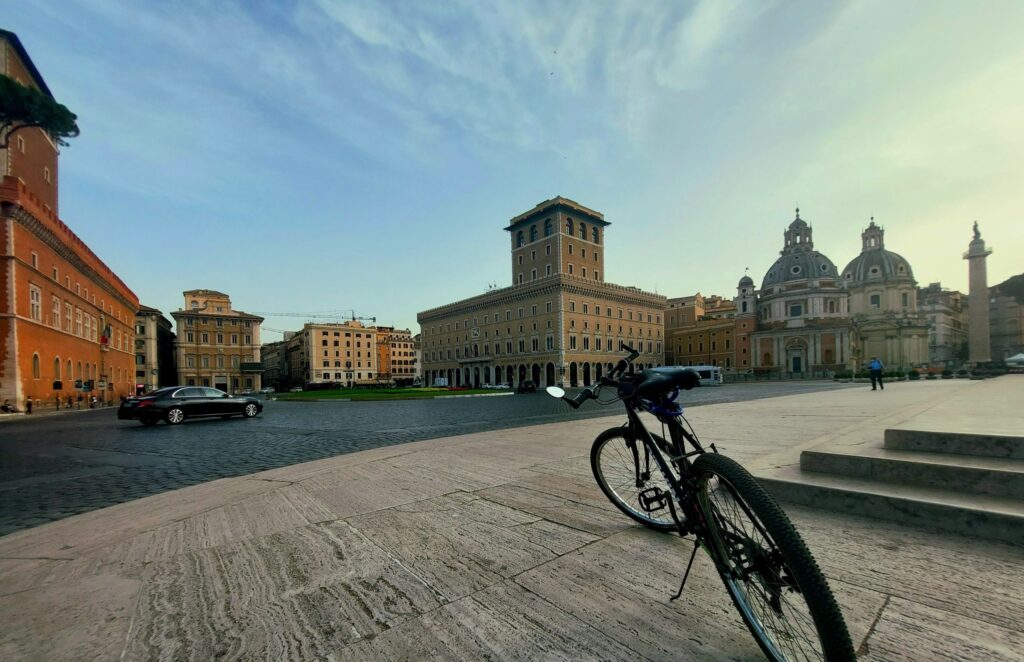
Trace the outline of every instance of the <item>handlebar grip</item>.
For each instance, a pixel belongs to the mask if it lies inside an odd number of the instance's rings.
[[[574,409],[578,408],[588,399],[593,397],[593,393],[591,389],[587,388],[580,392],[575,398],[570,398],[565,395],[562,399],[572,406]]]

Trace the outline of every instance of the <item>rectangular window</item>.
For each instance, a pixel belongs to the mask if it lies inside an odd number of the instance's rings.
[[[789,313],[790,317],[798,317],[802,316],[803,309],[801,304],[791,304],[789,308]]]
[[[30,318],[37,321],[41,321],[41,291],[39,287],[34,285],[29,285],[30,297]]]
[[[202,343],[207,344],[209,344],[209,334],[205,332],[201,334],[201,339]]]
[[[186,366],[190,368],[194,368],[195,366],[195,356],[193,355],[188,355],[186,358]]]
[[[546,341],[546,349],[551,350],[553,349],[553,337],[551,336],[547,336]]]
[[[52,318],[51,323],[55,328],[60,329],[61,327],[61,300],[55,296],[52,299]]]
[[[201,358],[201,364],[203,368],[209,368],[209,356],[203,355]]]
[[[569,341],[570,349],[576,349],[577,347],[577,339],[575,335],[573,335],[569,337]]]
[[[568,266],[568,274],[572,275],[574,272],[573,266],[574,265],[570,264]]]
[[[76,335],[83,336],[83,317],[82,310],[76,307],[75,309],[75,313]]]
[[[64,306],[64,312],[65,316],[64,323],[64,330],[70,333],[72,330],[73,319],[72,318],[72,313],[73,307],[69,302],[65,301]]]
[[[187,342],[191,343],[194,342],[194,333],[190,331],[186,333],[186,338]]]
[[[880,308],[880,295],[876,294],[872,294],[870,297],[870,306],[873,308]]]

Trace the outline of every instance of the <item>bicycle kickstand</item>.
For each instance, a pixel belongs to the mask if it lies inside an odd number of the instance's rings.
[[[694,544],[694,548],[690,558],[683,578],[678,591],[675,595],[670,598],[670,601],[675,601],[681,596],[692,567],[695,557],[699,547],[699,539],[695,539]]]

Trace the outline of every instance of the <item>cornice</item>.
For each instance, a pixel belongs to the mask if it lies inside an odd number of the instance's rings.
[[[138,301],[131,301],[110,285],[108,280],[100,274],[75,251],[62,241],[34,215],[19,205],[12,203],[3,204],[4,213],[39,239],[48,247],[115,299],[127,307],[133,313],[138,310]]]
[[[571,295],[597,297],[625,304],[647,306],[663,311],[667,305],[667,297],[616,284],[594,281],[564,274],[555,274],[525,284],[503,288],[418,313],[417,320],[422,323],[466,313],[488,306],[499,306],[529,299],[540,295],[565,293]]]

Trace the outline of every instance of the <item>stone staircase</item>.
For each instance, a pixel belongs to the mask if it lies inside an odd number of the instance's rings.
[[[802,451],[799,466],[781,467],[771,473],[758,475],[758,479],[777,499],[809,506],[868,516],[960,534],[1024,545],[1024,436],[930,431],[917,429],[890,428],[884,431],[884,445],[819,447]]]

